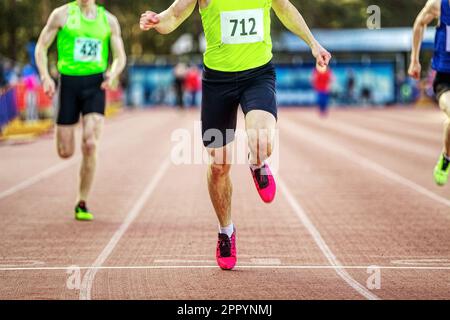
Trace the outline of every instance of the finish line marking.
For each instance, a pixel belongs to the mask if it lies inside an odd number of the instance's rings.
[[[297,270],[334,270],[338,269],[353,270],[366,270],[369,268],[377,268],[381,270],[391,270],[436,271],[450,271],[450,266],[378,266],[374,265],[366,266],[341,266],[319,265],[287,265],[283,266],[277,265],[244,265],[236,267],[236,270],[243,269],[281,269],[290,270],[288,269]],[[62,266],[56,267],[22,267],[0,268],[0,272],[13,271],[63,271],[72,270],[76,268],[80,270],[90,270],[94,269],[99,270],[158,270],[181,269],[219,269],[219,267],[212,265],[175,265],[159,266],[155,265],[147,266],[101,266],[97,267],[87,266],[79,267],[74,265],[66,267]]]

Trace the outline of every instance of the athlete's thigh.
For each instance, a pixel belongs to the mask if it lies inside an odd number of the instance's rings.
[[[249,146],[252,151],[261,153],[265,156],[270,156],[274,146],[275,129],[276,129],[277,122],[274,116],[270,113],[266,111],[260,110],[252,110],[247,114],[245,119],[246,123],[246,131],[247,133]]]
[[[85,86],[82,91],[81,101],[82,103],[81,110],[83,117],[84,117],[90,114],[104,115],[106,106],[106,92],[101,88],[101,84],[103,80],[103,76],[102,74],[85,77]]]
[[[251,111],[247,114],[245,118],[246,128],[247,131],[252,130],[267,130],[272,131],[276,129],[277,121],[273,114],[269,112],[262,110],[258,110],[256,109]]]
[[[100,114],[96,113],[91,113],[86,115],[82,117],[83,129],[83,143],[89,142],[92,143],[98,142],[100,138],[102,132],[104,121],[104,116]]]
[[[58,106],[57,117],[56,121],[57,125],[66,126],[71,126],[77,124],[79,121],[81,110],[81,103],[80,96],[81,92],[80,87],[80,77],[76,77],[66,76],[62,75],[60,79],[58,102]]]
[[[240,102],[242,109],[248,120],[246,124],[252,128],[259,123],[257,121],[253,121],[255,117],[264,122],[264,124],[273,124],[274,120],[276,122],[278,115],[276,97],[276,79],[275,70],[273,66],[269,64],[253,74],[243,83],[243,89]],[[264,111],[254,113],[253,111]],[[249,117],[250,113],[254,114]]]
[[[204,75],[203,84],[202,109],[201,114],[203,140],[205,147],[213,149],[222,148],[233,141],[237,124],[237,115],[239,100],[238,90],[234,81],[222,80],[213,78],[220,76],[211,73]]]

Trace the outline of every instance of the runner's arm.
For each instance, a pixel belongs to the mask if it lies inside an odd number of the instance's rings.
[[[61,19],[62,9],[55,9],[50,16],[45,27],[44,28],[41,33],[35,49],[35,58],[38,69],[42,80],[49,79],[50,75],[48,69],[48,49],[54,41],[59,30],[61,26]]]
[[[112,52],[113,60],[110,71],[109,72],[108,77],[113,83],[118,78],[125,68],[127,59],[124,47],[120,24],[115,16],[109,13],[108,14],[108,20],[110,24],[111,28],[111,36],[110,43]]]
[[[158,14],[152,11],[147,11],[141,15],[140,24],[141,30],[146,31],[153,29],[157,31],[162,34],[166,34],[170,33],[176,29],[191,15],[194,10],[198,0],[176,0],[168,9]]]
[[[419,61],[421,45],[423,39],[424,33],[428,25],[435,19],[439,17],[440,13],[440,0],[429,0],[425,6],[419,14],[415,21],[413,31],[413,42],[411,56],[411,60]]]
[[[301,38],[311,49],[314,56],[317,60],[318,65],[321,67],[327,66],[331,58],[331,54],[320,45],[313,35],[302,16],[295,6],[288,0],[272,0],[272,6],[277,16],[286,28]]]

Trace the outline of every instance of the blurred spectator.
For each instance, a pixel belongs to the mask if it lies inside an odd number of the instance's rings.
[[[345,103],[348,105],[352,105],[356,103],[355,90],[356,84],[356,80],[354,72],[351,68],[347,72],[346,90],[345,95]]]
[[[179,63],[175,66],[174,71],[174,77],[175,81],[174,82],[176,98],[176,104],[179,108],[183,109],[184,107],[184,85],[186,77],[187,71],[187,66],[183,63]]]
[[[189,106],[194,107],[198,106],[197,101],[198,95],[200,92],[202,87],[201,78],[201,73],[199,68],[195,65],[194,65],[189,68],[189,69],[186,74],[185,83],[185,88],[187,92],[188,92],[190,97]]]
[[[7,84],[10,86],[16,85],[17,84],[19,80],[20,68],[17,66],[12,62],[7,60],[4,65],[4,72]]]
[[[328,113],[329,102],[330,98],[331,84],[333,80],[333,73],[329,67],[320,70],[315,68],[313,72],[312,81],[313,87],[317,94],[317,103],[319,107],[319,112],[322,117],[327,117]]]
[[[361,98],[360,96],[362,106],[367,106],[372,105],[374,104],[373,100],[373,96],[371,88],[368,86],[363,86],[361,90]]]

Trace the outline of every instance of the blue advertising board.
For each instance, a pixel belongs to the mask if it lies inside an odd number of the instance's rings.
[[[369,64],[353,63],[341,63],[331,66],[334,77],[331,103],[335,105],[348,105],[366,103],[376,105],[383,105],[396,103],[395,63],[391,62],[373,62]],[[143,65],[130,67],[129,71],[128,104],[138,106],[171,105],[175,104],[175,96],[173,86],[174,79],[172,66],[149,66]],[[311,81],[314,65],[310,64],[294,65],[276,65],[277,73],[277,81],[278,105],[283,106],[305,106],[316,105],[316,95],[312,86]]]
[[[12,120],[18,115],[16,99],[15,91],[12,89],[10,89],[5,92],[0,94],[0,129],[5,125],[9,123]]]
[[[332,104],[339,105],[348,105],[366,103],[376,105],[383,105],[395,103],[396,99],[395,64],[391,62],[375,62],[370,64],[365,65],[358,63],[342,63],[331,66],[334,80],[331,86]],[[279,105],[302,106],[314,105],[316,102],[316,96],[311,81],[314,68],[313,64],[305,65],[277,65],[277,96]]]

